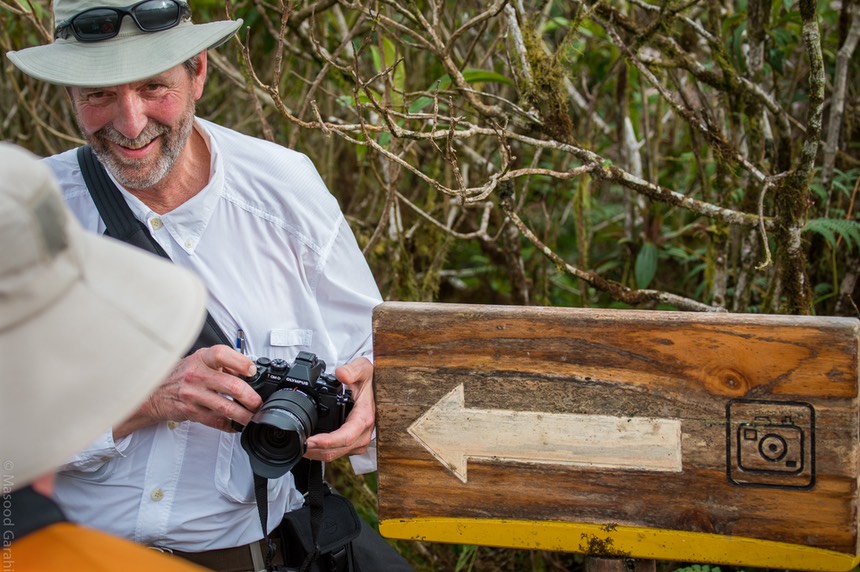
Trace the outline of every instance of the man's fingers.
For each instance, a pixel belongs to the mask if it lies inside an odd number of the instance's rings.
[[[229,428],[232,420],[246,425],[262,402],[260,396],[235,372],[252,373],[255,369],[254,364],[245,356],[227,346],[220,345],[201,349],[183,361],[170,380],[162,387],[159,408],[162,412],[162,418],[179,421],[190,420],[217,428]]]
[[[307,450],[310,455],[321,450],[338,450],[343,451],[338,456],[360,450],[364,450],[370,442],[372,435],[373,423],[368,422],[360,413],[356,416],[351,415],[345,424],[338,429],[330,433],[322,433],[309,437],[307,441]]]
[[[372,437],[375,419],[375,407],[372,392],[364,389],[372,389],[373,365],[367,358],[361,357],[337,368],[335,374],[339,381],[350,386],[355,401],[354,406],[345,423],[335,431],[314,435],[307,439],[306,457],[314,460],[329,461],[347,455],[360,454],[366,451]]]
[[[256,367],[253,361],[236,350],[225,345],[217,345],[207,348],[202,348],[195,353],[199,356],[204,365],[212,369],[225,371],[234,375],[249,376],[253,375],[256,371]]]
[[[220,374],[223,376],[220,381],[223,385],[219,393],[228,396],[240,404],[245,409],[250,412],[256,411],[262,404],[262,400],[258,393],[243,379],[227,374]]]
[[[335,373],[339,381],[348,385],[362,384],[368,381],[372,380],[373,372],[373,367],[370,361],[366,358],[361,357],[354,360],[337,368]]]
[[[313,460],[325,462],[330,462],[341,457],[349,455],[356,455],[364,453],[367,451],[367,447],[360,447],[362,448],[349,449],[345,448],[335,449],[308,449],[303,457]]]

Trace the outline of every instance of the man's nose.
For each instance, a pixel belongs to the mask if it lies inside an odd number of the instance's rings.
[[[128,138],[133,139],[139,136],[147,124],[149,120],[146,114],[146,107],[145,102],[135,93],[129,92],[119,94],[117,101],[117,112],[112,123],[114,128]]]

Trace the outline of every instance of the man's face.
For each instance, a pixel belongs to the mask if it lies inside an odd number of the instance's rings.
[[[195,103],[201,94],[205,71],[191,76],[182,64],[163,73],[139,82],[104,88],[69,88],[79,127],[98,158],[110,173],[124,186],[133,190],[149,189],[157,185],[177,163],[192,131]],[[203,59],[201,66],[206,67]]]

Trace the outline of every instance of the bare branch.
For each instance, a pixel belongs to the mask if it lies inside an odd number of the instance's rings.
[[[830,114],[824,150],[824,155],[822,173],[822,180],[825,187],[829,186],[833,173],[845,105],[847,86],[848,67],[852,56],[860,39],[860,3],[851,2],[848,9],[852,14],[850,27],[844,42],[837,54],[830,109]]]
[[[616,282],[604,278],[593,272],[584,271],[566,262],[540,240],[528,227],[513,210],[511,202],[512,190],[502,194],[500,205],[505,213],[524,237],[528,240],[545,256],[552,261],[559,271],[569,274],[584,281],[592,286],[610,294],[615,299],[634,305],[657,302],[671,304],[682,310],[706,312],[722,312],[724,309],[707,305],[694,300],[666,292],[643,289],[634,290]]]

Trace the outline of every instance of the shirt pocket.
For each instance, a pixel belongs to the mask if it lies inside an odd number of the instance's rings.
[[[283,347],[290,347],[299,346],[310,347],[313,342],[313,330],[308,329],[290,328],[272,328],[269,334],[269,345],[274,348]]]
[[[248,455],[241,446],[239,433],[225,433],[220,435],[218,455],[216,461],[215,482],[216,490],[230,501],[242,504],[252,504],[256,503],[254,491],[254,476],[250,466]],[[283,487],[284,479],[268,479],[267,483],[269,498],[275,497]]]

